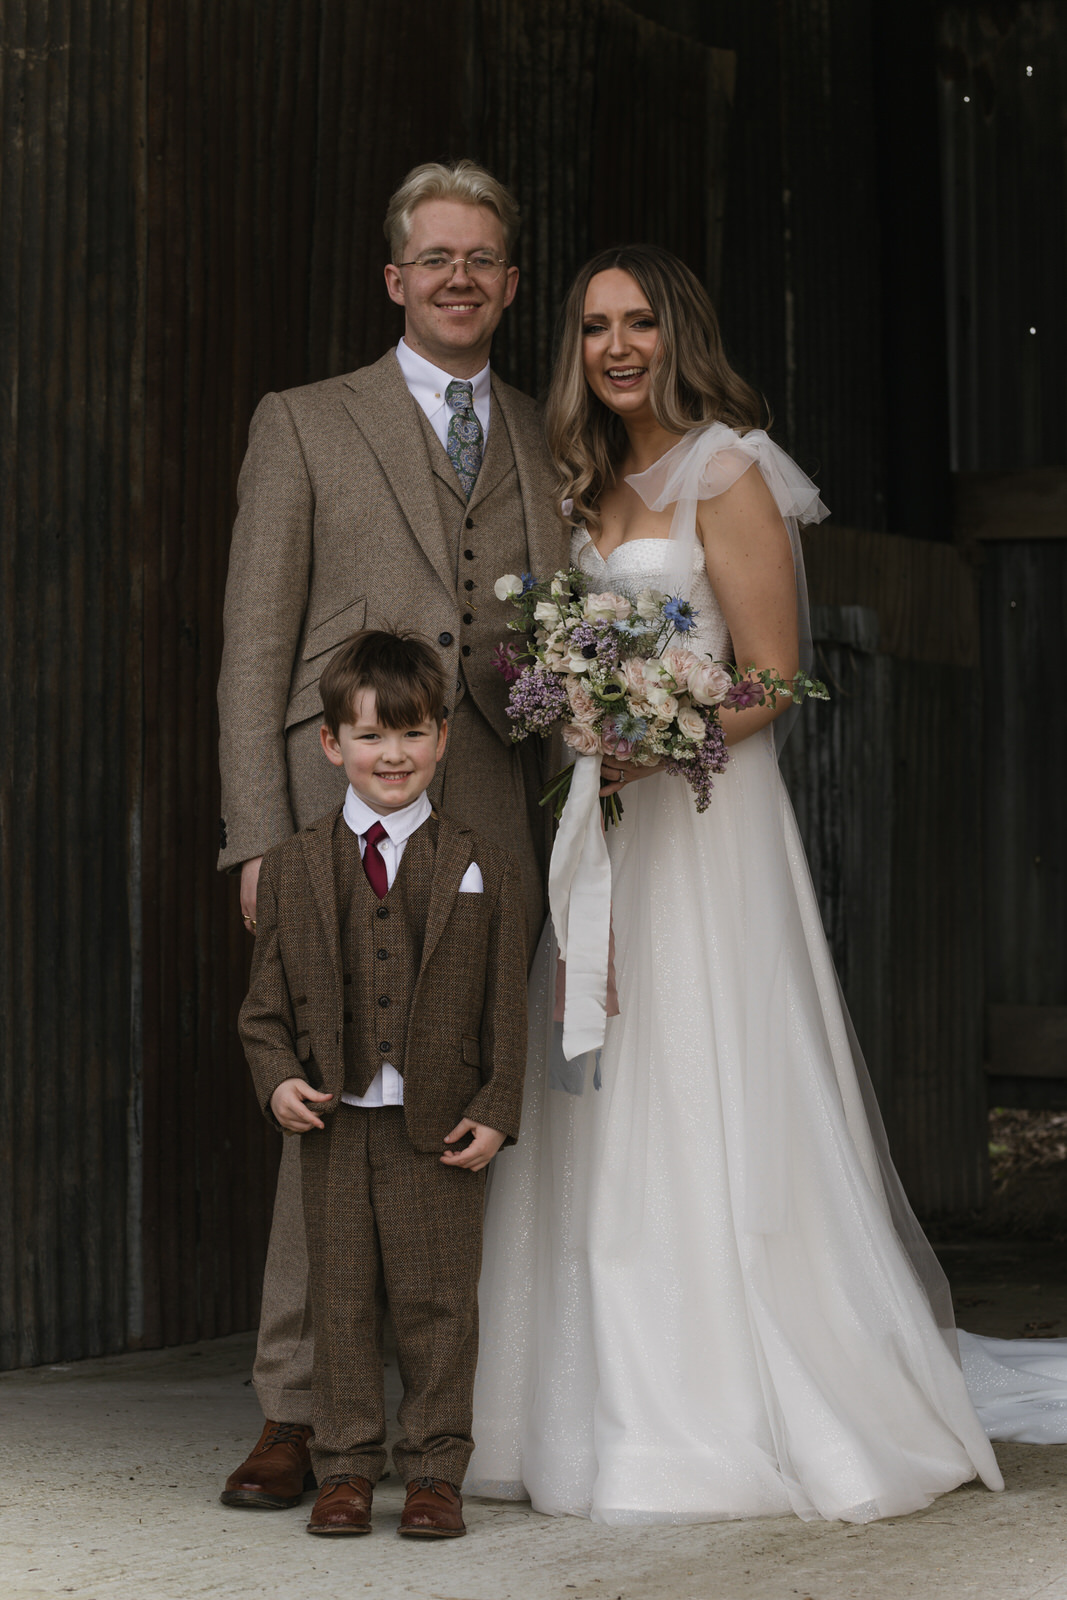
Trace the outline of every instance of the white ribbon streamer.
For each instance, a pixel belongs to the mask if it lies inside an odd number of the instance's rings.
[[[599,791],[601,784],[599,755],[577,756],[571,784],[554,843],[549,868],[549,903],[560,954],[567,964],[562,1053],[568,1061],[602,1047],[606,1029],[611,897],[611,869],[602,825]]]

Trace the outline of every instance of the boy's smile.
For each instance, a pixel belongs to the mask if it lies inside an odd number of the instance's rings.
[[[343,767],[354,792],[372,809],[381,814],[403,810],[428,788],[445,748],[448,727],[443,722],[439,728],[433,718],[399,728],[387,728],[378,721],[374,690],[365,690],[357,695],[352,709],[354,721],[341,724],[336,738],[325,724],[320,730],[324,752],[333,765]]]

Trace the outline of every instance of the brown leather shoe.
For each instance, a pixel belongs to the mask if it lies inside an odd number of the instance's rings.
[[[307,1526],[307,1531],[314,1534],[353,1535],[369,1534],[372,1530],[371,1511],[373,1487],[365,1477],[355,1476],[344,1478],[329,1478],[323,1483]]]
[[[305,1490],[316,1487],[308,1450],[308,1441],[313,1431],[310,1426],[278,1422],[267,1420],[257,1444],[249,1456],[227,1480],[219,1499],[226,1506],[259,1509],[283,1509],[297,1505]]]
[[[463,1536],[467,1532],[462,1516],[462,1497],[458,1489],[446,1481],[426,1476],[408,1483],[406,1499],[398,1531],[403,1536],[430,1538],[451,1538]]]

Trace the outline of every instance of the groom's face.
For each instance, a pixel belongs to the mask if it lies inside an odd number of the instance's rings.
[[[494,333],[517,288],[518,268],[506,265],[494,278],[468,271],[463,264],[435,271],[416,265],[389,265],[384,269],[389,296],[405,310],[405,342],[429,361],[457,378],[472,377],[487,364]],[[413,212],[411,229],[403,254],[406,263],[428,252],[443,252],[450,263],[486,253],[502,260],[506,255],[504,232],[498,217],[488,208],[450,200],[423,201]]]

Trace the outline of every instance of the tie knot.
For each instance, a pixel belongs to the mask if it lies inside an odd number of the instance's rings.
[[[453,380],[447,386],[445,396],[446,402],[453,412],[472,411],[473,393],[473,382],[462,380]]]
[[[380,820],[374,822],[365,834],[365,842],[368,846],[377,847],[380,841],[387,836],[387,831]]]

